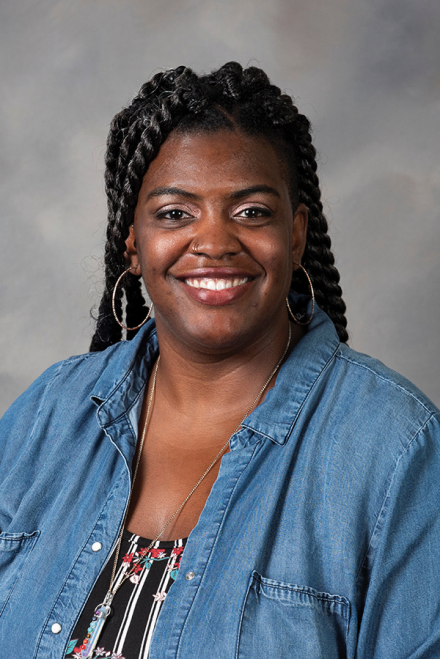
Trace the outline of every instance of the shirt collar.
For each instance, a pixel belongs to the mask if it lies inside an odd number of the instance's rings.
[[[274,386],[267,394],[263,402],[247,417],[242,426],[281,445],[287,441],[303,406],[314,385],[339,347],[339,340],[332,320],[315,304],[315,312],[305,335],[294,348],[279,372]],[[138,333],[132,341],[123,341],[111,347],[102,353],[102,358],[106,360],[106,364],[94,387],[91,397],[99,407],[100,424],[104,427],[113,423],[126,414],[136,405],[140,411],[140,398],[158,353],[158,344],[154,320],[150,320]],[[292,307],[296,301],[292,295]]]
[[[91,398],[99,407],[99,417],[101,425],[105,427],[116,421],[123,415],[129,413],[132,408],[136,406],[140,409],[139,400],[157,356],[158,352],[158,343],[154,320],[149,320],[132,341],[122,341],[109,348],[102,353],[102,358],[106,362],[99,378],[94,386]]]
[[[274,442],[281,445],[288,441],[303,406],[317,381],[332,359],[340,344],[336,330],[332,322],[325,312],[315,305],[315,312],[305,335],[294,348],[278,373],[274,387],[269,390],[262,404],[257,407],[247,418],[242,425],[247,428],[268,438]]]

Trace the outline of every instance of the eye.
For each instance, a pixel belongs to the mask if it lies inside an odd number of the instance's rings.
[[[258,206],[250,206],[252,207],[247,207],[236,212],[235,215],[237,217],[242,217],[252,219],[263,217],[268,217],[272,215],[271,211],[267,208],[262,207]]]
[[[188,212],[181,209],[170,209],[168,210],[164,210],[157,213],[156,218],[169,220],[178,221],[192,217]]]

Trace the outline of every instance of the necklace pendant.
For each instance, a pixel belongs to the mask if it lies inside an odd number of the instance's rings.
[[[108,593],[103,604],[100,604],[95,610],[93,618],[89,626],[88,631],[89,638],[84,640],[82,645],[86,647],[80,651],[80,655],[81,659],[91,659],[102,632],[105,623],[111,612],[110,604],[112,597],[109,599]]]

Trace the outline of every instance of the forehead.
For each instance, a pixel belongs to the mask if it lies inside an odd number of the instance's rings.
[[[221,130],[214,132],[171,133],[161,147],[159,153],[151,163],[144,177],[143,190],[147,190],[157,186],[170,185],[187,189],[209,187],[209,189],[242,187],[243,183],[252,185],[265,184],[282,189],[287,187],[287,179],[286,168],[274,147],[267,138],[260,136],[250,136],[238,131]]]

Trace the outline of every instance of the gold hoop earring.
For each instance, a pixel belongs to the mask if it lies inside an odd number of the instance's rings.
[[[311,321],[314,315],[315,299],[314,291],[311,279],[308,273],[304,267],[299,263],[293,263],[301,268],[307,277],[311,292],[312,302],[312,307],[310,317],[305,321],[300,321],[296,318],[291,309],[289,304],[288,297],[286,297],[286,302],[288,310],[291,316],[295,323],[299,325],[308,325]]]
[[[118,319],[115,306],[116,292],[118,286],[123,276],[128,272],[134,268],[131,266],[122,273],[117,280],[113,290],[112,297],[112,309],[114,317],[117,323],[125,330],[130,331],[136,330],[143,326],[147,322],[150,317],[151,313],[153,309],[153,303],[150,307],[147,315],[145,319],[138,326],[134,327],[127,327]]]

